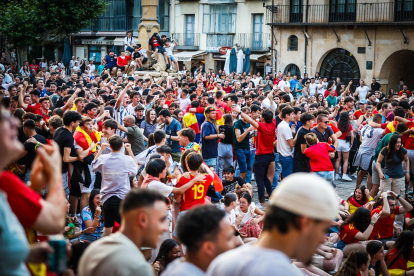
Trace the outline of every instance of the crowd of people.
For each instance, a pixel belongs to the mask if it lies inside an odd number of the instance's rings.
[[[63,275],[331,275],[357,276],[378,275],[414,275],[414,219],[412,182],[414,178],[414,100],[403,79],[396,88],[384,93],[374,78],[369,87],[361,79],[358,84],[316,76],[292,76],[280,72],[273,75],[227,73],[195,66],[188,71],[183,67],[178,76],[140,78],[134,71],[146,61],[130,35],[125,40],[125,49],[118,58],[110,50],[99,69],[78,69],[75,61],[68,77],[59,62],[49,66],[25,63],[20,71],[14,72],[4,59],[0,61],[5,69],[0,75],[0,142],[1,146],[0,203],[0,275],[44,275],[52,273]],[[167,65],[176,61],[165,47],[174,44],[154,33],[150,44],[153,51],[163,54]],[[344,200],[335,192],[337,180],[356,183],[354,192]]]

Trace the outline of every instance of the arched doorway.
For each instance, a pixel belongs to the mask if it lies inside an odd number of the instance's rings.
[[[302,75],[301,74],[299,67],[295,64],[290,64],[288,65],[287,65],[284,71],[284,75],[285,73],[287,76],[288,72],[290,72],[292,77],[296,75],[298,78]]]
[[[339,77],[342,83],[348,84],[350,80],[353,80],[353,90],[358,85],[360,77],[360,70],[357,62],[354,56],[348,51],[344,49],[339,48],[334,50],[327,54],[321,65],[319,72],[321,77],[326,77],[330,80],[335,80]]]
[[[399,82],[400,78],[403,78],[405,83],[410,91],[414,89],[414,81],[412,77],[414,73],[414,66],[413,68],[414,60],[414,51],[408,50],[402,50],[395,52],[388,57],[382,65],[379,76],[381,83],[385,83],[388,81],[387,87],[387,91],[382,91],[388,93],[388,89],[392,88],[396,91],[396,87]]]

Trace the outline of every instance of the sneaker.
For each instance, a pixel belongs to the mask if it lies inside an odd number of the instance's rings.
[[[351,174],[350,177],[356,179],[357,179],[357,175],[355,174]]]
[[[266,207],[267,206],[262,206],[262,204],[258,203],[256,206],[263,211],[265,211]]]
[[[347,181],[352,181],[352,180],[348,175],[344,174],[343,173],[342,180]]]
[[[336,174],[335,179],[336,180],[340,180],[341,178],[339,174]]]
[[[166,64],[166,68],[169,69],[170,69],[170,64]]]
[[[157,60],[154,60],[154,64],[158,63],[157,62]]]
[[[126,74],[124,74],[123,77],[126,78],[129,76]]]

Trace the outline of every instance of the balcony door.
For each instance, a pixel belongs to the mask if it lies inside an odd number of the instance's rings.
[[[262,36],[263,30],[262,32],[263,24],[263,14],[254,14],[253,17],[253,29],[252,46],[252,50],[259,49],[263,48],[263,34]]]
[[[329,22],[354,22],[356,18],[356,0],[330,0],[330,5]]]
[[[296,23],[303,22],[303,11],[302,0],[293,0],[291,1],[290,10],[290,23]]]
[[[411,21],[414,19],[413,4],[414,4],[413,0],[408,1],[406,0],[396,0],[395,3],[395,21],[400,21],[398,22],[405,21]]]
[[[194,46],[195,32],[195,15],[187,15],[185,16],[186,20],[186,25],[185,42],[185,46]]]

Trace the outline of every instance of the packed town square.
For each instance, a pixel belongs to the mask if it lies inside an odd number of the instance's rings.
[[[194,31],[194,16],[186,15],[186,34],[168,35],[168,20],[159,25],[156,17],[164,19],[168,4],[151,5],[142,0],[142,20],[131,30],[123,30],[121,39],[77,39],[92,33],[83,29],[60,40],[63,52],[55,51],[55,59],[46,58],[45,46],[30,46],[28,55],[23,55],[17,41],[11,47],[5,39],[0,62],[0,276],[76,276],[153,276],[298,276],[302,275],[373,276],[414,276],[414,122],[413,71],[406,69],[405,56],[399,54],[400,68],[374,51],[381,40],[373,40],[370,29],[361,36],[369,41],[369,47],[357,51],[386,64],[375,77],[377,65],[371,63],[361,64],[361,58],[338,46],[321,57],[321,62],[312,64],[315,53],[310,53],[307,46],[318,34],[305,27],[297,34],[305,39],[275,34],[286,32],[278,25],[296,23],[301,12],[291,12],[288,21],[279,16],[284,7],[259,1],[270,20],[272,35],[264,41],[263,35],[249,37],[250,48],[240,42],[224,47],[188,34]],[[211,27],[217,14],[236,14],[234,5],[204,5],[203,12],[210,23],[203,27],[231,31],[235,21]],[[336,31],[332,26],[334,42],[345,46],[345,33],[357,32],[353,27]],[[255,28],[262,28],[264,16],[251,13]],[[304,66],[293,65],[290,52],[296,54]],[[286,55],[280,54],[278,44],[290,47]],[[177,6],[182,4],[175,2],[172,17],[180,18]],[[331,13],[330,21],[340,19],[341,13]],[[104,28],[107,21],[103,16],[97,27]],[[384,69],[392,71],[385,82]],[[266,44],[266,54],[256,54]],[[0,39],[5,35],[0,26]]]

